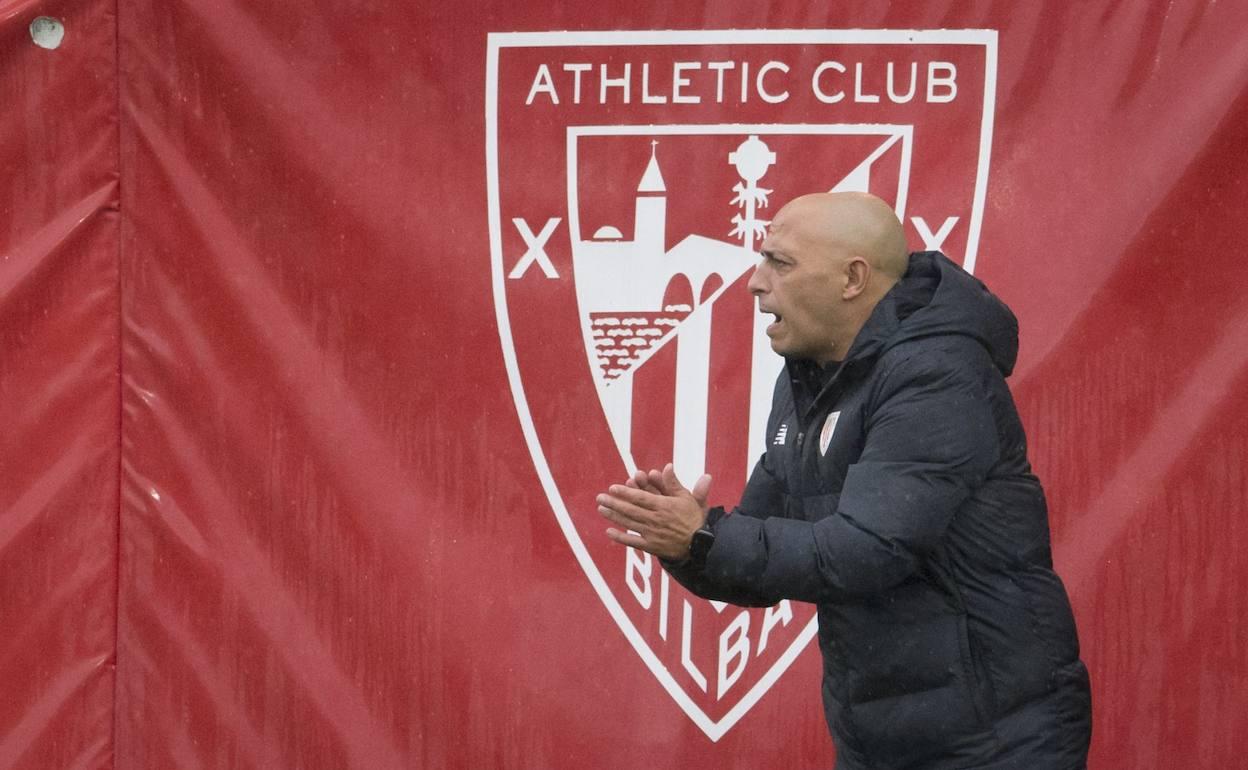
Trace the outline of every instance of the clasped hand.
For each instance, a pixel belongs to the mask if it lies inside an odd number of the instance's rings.
[[[662,470],[638,471],[624,484],[615,484],[596,498],[599,512],[607,519],[629,531],[607,528],[606,535],[617,543],[634,547],[668,560],[678,561],[687,557],[693,534],[704,524],[707,513],[707,501],[711,479],[710,475],[701,476],[691,490],[684,488],[674,474],[673,466],[669,463]]]

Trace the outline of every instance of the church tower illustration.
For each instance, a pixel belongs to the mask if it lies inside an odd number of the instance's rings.
[[[663,254],[666,246],[667,191],[657,160],[657,141],[652,141],[650,160],[638,186],[635,204],[634,235],[634,242],[642,253]]]

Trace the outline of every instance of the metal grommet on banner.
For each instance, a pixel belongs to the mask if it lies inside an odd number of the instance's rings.
[[[32,21],[30,27],[30,33],[33,42],[40,47],[50,50],[57,49],[63,41],[65,34],[64,24],[59,20],[51,17],[41,16]]]

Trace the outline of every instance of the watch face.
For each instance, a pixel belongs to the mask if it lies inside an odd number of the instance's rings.
[[[690,556],[696,561],[700,562],[704,560],[707,554],[714,543],[715,537],[711,531],[706,529],[700,529],[694,533],[690,545]]]

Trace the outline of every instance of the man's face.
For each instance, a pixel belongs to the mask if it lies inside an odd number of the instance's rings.
[[[787,206],[779,211],[759,249],[764,257],[748,282],[749,289],[757,298],[760,312],[777,316],[766,331],[774,351],[787,357],[811,359],[823,363],[838,359],[838,344],[848,344],[844,337],[846,314],[841,295],[845,287],[843,267],[845,256],[836,245],[812,236],[811,227],[803,227],[803,211],[801,206]]]

